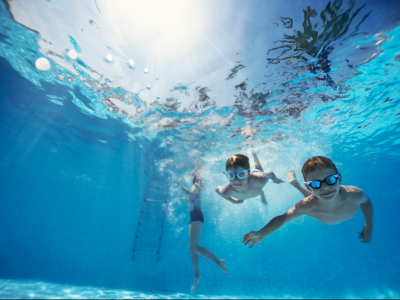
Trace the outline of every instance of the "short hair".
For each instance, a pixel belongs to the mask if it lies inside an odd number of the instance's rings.
[[[336,173],[339,173],[336,166],[335,165],[331,159],[321,156],[316,156],[308,159],[304,164],[302,168],[302,173],[305,181],[307,181],[306,176],[310,173],[314,172],[317,168],[322,167],[329,168],[333,169]]]
[[[226,166],[226,170],[227,170],[233,166],[241,166],[245,168],[246,169],[250,169],[249,159],[247,156],[240,154],[235,154],[237,155],[232,155],[227,161]]]

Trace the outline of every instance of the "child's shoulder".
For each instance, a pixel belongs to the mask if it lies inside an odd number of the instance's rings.
[[[249,175],[249,180],[254,181],[261,182],[263,183],[268,180],[268,173],[263,171],[256,171],[252,170]]]
[[[341,192],[343,195],[345,199],[357,201],[361,201],[363,198],[365,194],[364,193],[361,189],[355,186],[345,186],[341,185],[340,188],[341,188]]]

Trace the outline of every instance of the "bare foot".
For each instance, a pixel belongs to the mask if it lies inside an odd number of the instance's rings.
[[[294,170],[291,170],[288,175],[289,181],[289,183],[293,185],[297,185],[298,184],[295,172]]]
[[[270,179],[274,182],[274,183],[279,184],[283,182],[285,182],[277,177],[276,176],[274,173],[275,172],[269,171],[267,171],[268,174]]]
[[[220,260],[220,262],[219,266],[224,273],[225,277],[228,273],[228,271],[226,265],[225,260],[221,259],[223,260]]]
[[[284,181],[278,178],[274,178],[276,179],[273,179],[273,182],[277,184],[283,183]]]
[[[200,275],[198,278],[195,278],[194,282],[191,288],[191,293],[194,293],[195,290],[197,285],[201,280],[201,279]]]

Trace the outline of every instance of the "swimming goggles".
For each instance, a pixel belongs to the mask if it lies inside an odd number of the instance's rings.
[[[245,170],[241,170],[237,171],[234,172],[232,171],[223,172],[229,180],[234,180],[235,177],[235,173],[239,180],[240,179],[246,179],[244,178],[248,177],[248,173],[249,169]]]
[[[337,182],[339,177],[339,172],[338,174],[332,175],[327,177],[323,180],[322,181],[318,180],[305,182],[306,185],[311,187],[314,189],[318,189],[321,187],[322,183],[323,182],[324,182],[328,185],[332,185],[336,183]]]

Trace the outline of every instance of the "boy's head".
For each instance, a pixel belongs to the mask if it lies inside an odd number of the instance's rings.
[[[237,155],[233,155],[227,160],[226,167],[226,171],[233,168],[234,167],[241,167],[244,169],[250,169],[249,159],[247,156],[240,154],[235,154]]]
[[[331,159],[321,156],[316,156],[308,159],[304,164],[302,168],[302,172],[304,179],[304,181],[308,181],[307,176],[309,174],[313,172],[318,168],[327,168],[331,169],[336,172],[334,174],[339,173],[335,165]]]
[[[305,162],[302,169],[302,173],[305,181],[309,182],[310,186],[305,183],[306,188],[311,192],[318,198],[324,200],[331,200],[335,198],[338,194],[340,190],[341,179],[342,179],[341,175],[338,171],[334,163],[328,158],[320,156],[316,156],[309,159]],[[314,183],[310,182],[313,181]],[[315,186],[314,188],[313,183]]]
[[[228,160],[226,164],[226,174],[229,180],[230,180],[230,184],[236,188],[239,188],[243,186],[247,183],[248,179],[249,169],[250,169],[249,158],[246,156],[241,154],[238,154],[231,156]],[[233,179],[228,177],[231,172],[230,176],[233,176]]]

